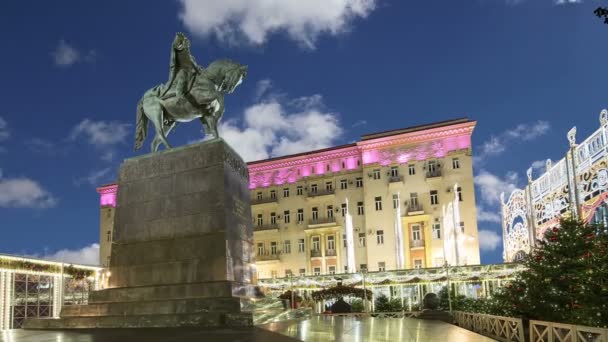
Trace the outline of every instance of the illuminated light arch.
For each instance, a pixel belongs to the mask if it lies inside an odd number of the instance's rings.
[[[516,256],[521,257],[521,252],[529,253],[531,248],[530,235],[530,229],[528,221],[528,207],[524,190],[516,189],[511,194],[506,204],[503,203],[502,214],[503,226],[504,252],[503,257],[506,262],[514,261]]]

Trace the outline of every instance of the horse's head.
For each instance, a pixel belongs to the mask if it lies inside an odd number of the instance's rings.
[[[184,50],[188,51],[190,47],[190,42],[188,38],[181,32],[177,32],[172,45],[173,49],[177,51],[178,52],[184,51]]]
[[[247,73],[247,66],[228,60],[224,59],[212,62],[206,70],[212,80],[219,88],[220,92],[232,93],[237,86],[241,84]]]

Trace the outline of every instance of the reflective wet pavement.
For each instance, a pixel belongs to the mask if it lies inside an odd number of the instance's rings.
[[[423,320],[411,318],[361,318],[316,316],[307,320],[265,324],[250,330],[215,331],[196,329],[165,329],[161,328],[141,329],[108,329],[86,330],[45,331],[37,330],[13,330],[0,332],[0,342],[77,342],[124,341],[134,342],[139,341],[155,342],[216,341],[220,342],[229,341],[241,342],[252,341],[266,342],[285,341],[304,341],[309,342],[324,341],[365,342],[370,341],[461,342],[488,342],[494,340],[444,322]]]

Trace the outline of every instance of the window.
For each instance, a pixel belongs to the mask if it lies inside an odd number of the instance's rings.
[[[298,209],[297,214],[297,222],[300,223],[304,221],[304,213],[303,209]]]
[[[378,271],[380,272],[384,272],[386,270],[385,266],[385,262],[378,262]]]
[[[298,252],[301,253],[305,252],[305,240],[303,239],[299,239],[298,242]]]
[[[457,187],[457,193],[459,201],[463,201],[463,199],[461,187]]]
[[[270,220],[273,225],[277,224],[277,222],[276,213],[272,212],[270,215]]]
[[[393,202],[393,208],[395,209],[399,208],[400,204],[399,197],[397,194],[393,194],[392,196]]]
[[[336,272],[336,267],[334,266],[329,266],[328,268],[328,272],[330,275],[334,275]]]
[[[259,201],[260,200],[262,199],[262,192],[257,192],[256,197]]]
[[[363,202],[357,202],[357,211],[358,215],[364,215],[364,209]]]
[[[431,205],[437,205],[438,203],[438,192],[436,190],[432,190],[431,192],[430,190],[430,197]]]
[[[375,197],[375,207],[376,211],[378,211],[382,210],[382,201],[381,197]]]
[[[363,271],[365,270],[366,272],[367,268],[367,264],[360,264],[360,270]]]
[[[293,275],[291,270],[290,269],[286,269],[285,272],[285,277],[291,277]]]
[[[296,194],[299,195],[303,195],[303,187],[301,186],[297,186],[296,189]]]
[[[363,178],[361,177],[357,177],[356,180],[356,187],[359,188],[363,187]]]
[[[423,268],[422,267],[422,260],[420,259],[415,259],[414,262],[414,268],[419,269]]]
[[[399,175],[399,171],[397,166],[392,166],[390,169],[390,173],[391,177],[398,177]]]
[[[317,193],[318,189],[317,184],[312,184],[311,187],[310,191],[314,194]]]
[[[417,193],[410,193],[410,206],[413,208],[418,208],[418,198]]]
[[[460,167],[459,159],[457,158],[452,158],[452,168],[455,169],[459,169]]]
[[[417,241],[421,240],[421,230],[420,226],[421,225],[415,224],[413,225],[412,226],[412,239],[413,241]]]
[[[320,249],[320,237],[318,236],[313,236],[312,239],[312,249],[316,251],[319,251]]]
[[[347,241],[346,234],[344,234],[342,235],[343,239],[343,245],[346,249],[347,245]]]
[[[317,221],[318,219],[318,209],[317,207],[313,207],[312,210],[312,220]]]
[[[283,197],[289,197],[290,191],[289,193],[289,188],[284,188],[283,191]]]
[[[284,223],[290,223],[290,212],[291,211],[288,210],[284,211]]]
[[[264,255],[264,243],[261,242],[257,244],[257,255]]]
[[[434,223],[432,227],[433,233],[433,238],[436,239],[441,239],[441,225],[438,223]]]
[[[257,217],[257,226],[262,226],[263,224],[263,216],[262,214],[258,214]]]
[[[291,244],[290,240],[285,240],[284,242],[283,249],[283,253],[288,254],[292,253],[291,252]]]
[[[333,189],[333,183],[331,182],[327,182],[326,181],[325,186],[326,191],[332,191]]]
[[[304,277],[306,273],[306,270],[302,268],[298,270],[300,271],[299,272],[300,276]]]
[[[460,221],[462,222],[459,222],[459,224],[460,232],[463,233],[465,232],[465,226],[464,222]]]
[[[333,235],[328,235],[327,238],[327,249],[330,250],[335,250],[335,236]]]
[[[409,166],[408,164],[408,174],[411,175],[415,175],[415,166],[414,164],[410,164]]]
[[[377,230],[376,234],[377,236],[377,244],[379,245],[383,245],[384,243],[384,237],[383,230]]]
[[[428,171],[430,174],[434,174],[437,170],[437,165],[436,161],[433,160],[428,162]]]
[[[375,169],[372,171],[373,179],[375,180],[379,180],[380,178],[380,169]]]
[[[276,199],[276,192],[275,190],[271,190],[270,193],[270,198],[272,199]]]
[[[341,206],[341,211],[343,218],[346,214],[347,212],[347,207],[346,203],[342,203]]]
[[[366,237],[365,233],[359,233],[358,238],[359,243],[359,247],[365,247],[366,245]]]
[[[107,241],[110,242],[111,242],[112,237],[111,232],[112,231],[108,230],[106,236],[107,234]]]
[[[272,241],[271,244],[271,250],[270,248],[271,255],[276,255],[277,253],[277,243],[276,241]]]
[[[334,217],[334,210],[332,205],[328,205],[327,208],[327,217],[331,219],[332,218]]]
[[[313,271],[313,273],[315,276],[319,276],[321,271],[321,268],[319,267],[315,267]]]
[[[347,185],[347,181],[346,179],[342,179],[341,181],[340,179],[340,189],[342,190],[346,190],[348,186]]]

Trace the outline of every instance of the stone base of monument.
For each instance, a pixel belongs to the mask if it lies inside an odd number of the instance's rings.
[[[245,327],[253,325],[252,246],[252,232],[248,174],[246,164],[222,139],[217,139],[125,160],[120,167],[108,288],[90,293],[88,305],[63,307],[60,319],[28,319],[23,328],[33,329],[161,327]]]

